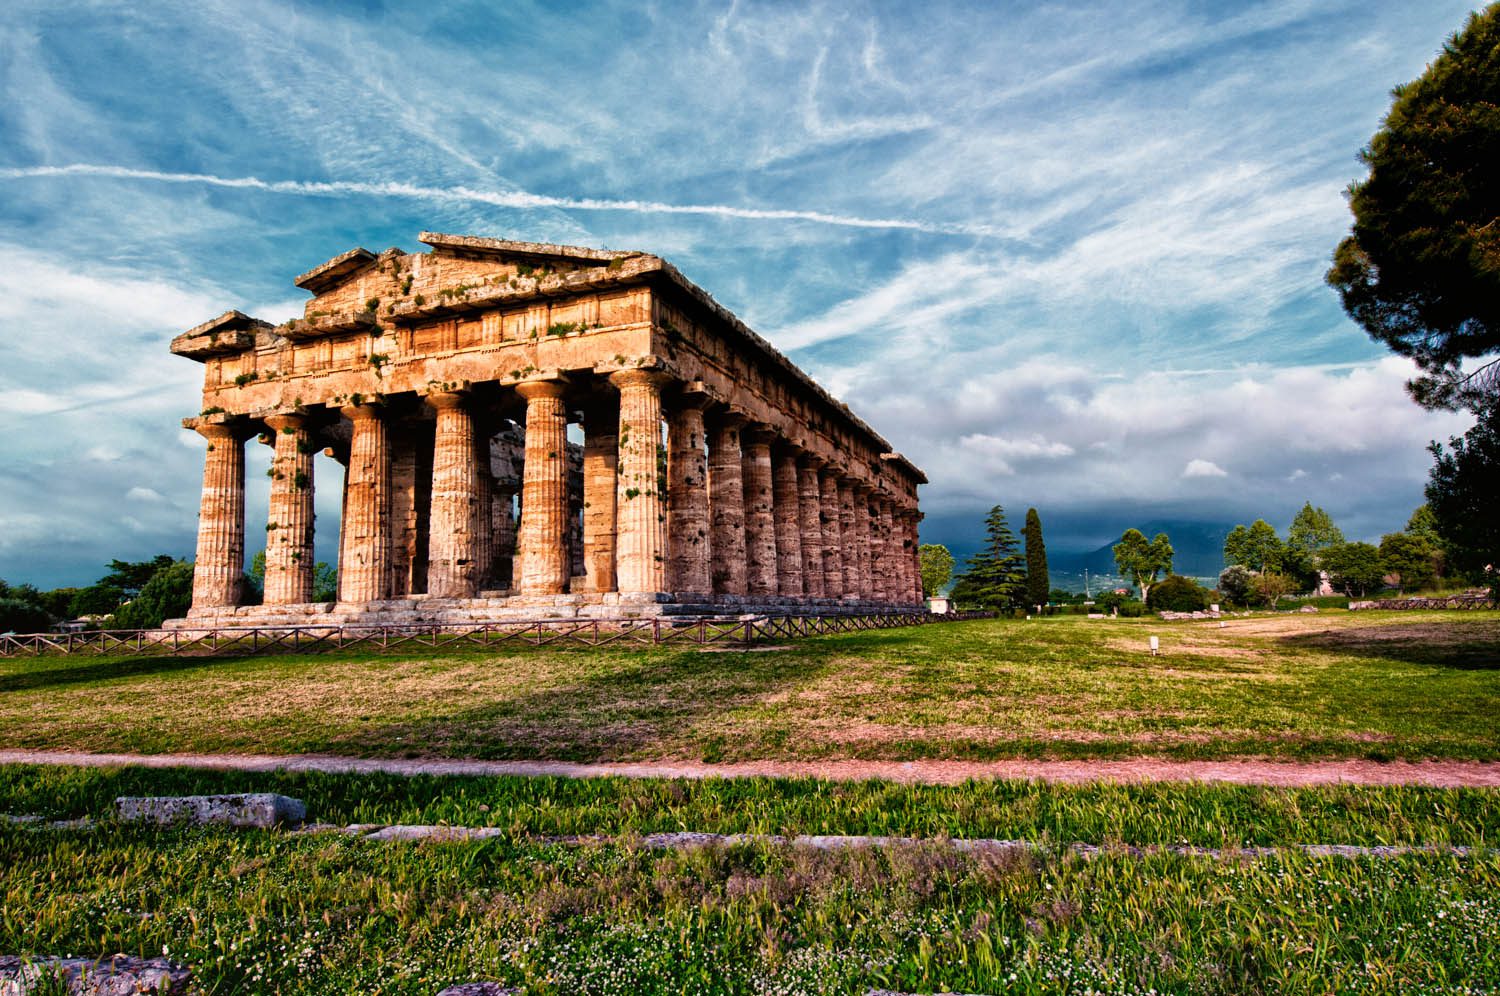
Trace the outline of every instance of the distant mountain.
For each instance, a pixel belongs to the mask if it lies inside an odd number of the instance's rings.
[[[1156,520],[1137,526],[1149,539],[1162,531],[1168,535],[1174,548],[1173,569],[1176,573],[1199,578],[1216,578],[1223,567],[1223,544],[1233,524],[1170,520]],[[1091,578],[1106,580],[1115,577],[1117,570],[1112,554],[1117,538],[1095,549],[1083,552],[1048,550],[1049,571],[1054,586],[1081,590],[1085,569]]]

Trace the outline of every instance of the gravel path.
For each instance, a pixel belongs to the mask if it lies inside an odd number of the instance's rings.
[[[1285,762],[1260,760],[1178,761],[1143,758],[1113,760],[972,762],[936,760],[910,762],[839,760],[805,762],[772,760],[715,764],[687,761],[578,763],[551,761],[496,761],[424,759],[378,759],[312,755],[144,754],[0,750],[0,763],[106,766],[131,765],[260,771],[280,770],[411,775],[493,775],[660,778],[750,777],[812,777],[845,781],[879,779],[907,783],[953,784],[969,779],[1037,779],[1056,783],[1170,781],[1217,782],[1293,787],[1332,784],[1379,785],[1424,785],[1438,787],[1500,787],[1500,763],[1465,761],[1362,761]]]

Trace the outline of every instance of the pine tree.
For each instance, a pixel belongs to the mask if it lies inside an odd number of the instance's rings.
[[[1039,514],[1035,508],[1030,508],[1027,513],[1023,530],[1026,567],[1026,602],[1028,606],[1041,606],[1048,602],[1051,588],[1045,548]]]
[[[961,590],[964,596],[992,606],[1006,608],[1017,604],[1023,596],[1025,579],[1019,545],[1007,522],[1002,506],[995,505],[985,519],[987,537],[984,546],[968,561],[966,569],[955,589],[956,596]]]

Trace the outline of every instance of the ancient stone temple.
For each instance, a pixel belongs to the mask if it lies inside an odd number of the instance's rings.
[[[174,338],[171,350],[205,365],[203,411],[183,422],[207,440],[191,625],[242,625],[304,622],[395,623],[570,616],[606,618],[655,614],[824,613],[919,607],[917,486],[927,479],[883,438],[665,260],[646,254],[423,233],[429,253],[348,251],[302,275],[295,283],[312,294],[303,317],[275,327],[234,310]],[[315,457],[323,452],[345,465],[336,603],[312,604]],[[272,448],[263,605],[241,606],[245,537],[245,444],[255,437]]]

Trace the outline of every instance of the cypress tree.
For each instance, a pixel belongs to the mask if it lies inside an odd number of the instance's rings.
[[[1024,593],[1025,578],[1017,541],[1007,522],[1002,506],[995,505],[985,519],[987,535],[985,545],[968,560],[966,569],[953,591],[954,598],[971,598],[982,603],[1003,608],[1011,607],[1020,601]]]
[[[1023,530],[1026,566],[1026,600],[1028,606],[1040,606],[1048,603],[1050,591],[1050,579],[1040,519],[1035,507],[1028,509]]]

